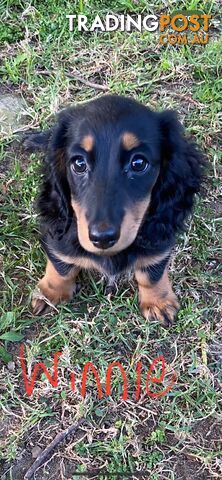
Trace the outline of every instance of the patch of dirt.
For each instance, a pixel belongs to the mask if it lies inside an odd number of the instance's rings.
[[[212,474],[205,465],[205,455],[203,452],[203,459],[196,458],[194,452],[197,447],[212,451],[218,452],[218,460],[220,456],[219,454],[222,444],[221,432],[222,432],[222,418],[209,417],[200,421],[195,422],[190,432],[184,437],[184,442],[181,438],[182,442],[180,447],[183,452],[177,456],[171,457],[170,462],[173,471],[175,472],[176,480],[208,480],[218,478],[222,471],[218,471],[218,477]],[[167,433],[167,446],[178,447],[178,442],[179,438],[176,438],[176,434]]]
[[[143,440],[148,437],[150,437],[152,432],[155,428],[155,423],[153,419],[151,418],[150,418],[146,420],[146,424],[140,426],[135,428],[135,433],[138,439]]]
[[[51,437],[48,441],[47,435],[42,436],[35,426],[30,433],[25,435],[18,454],[16,460],[12,462],[0,462],[0,476],[1,480],[24,480],[24,475],[35,461],[37,459],[33,454],[33,447],[40,447],[42,451],[47,447],[51,440]],[[72,441],[74,437],[70,436],[53,451],[51,457],[36,471],[35,480],[39,480],[70,479],[75,472],[80,462],[70,459],[63,459],[62,453],[69,440]],[[81,437],[85,434],[80,430],[75,435],[75,441],[82,438]],[[47,425],[47,422],[44,423],[44,429]],[[56,428],[52,423],[51,428]],[[58,433],[56,429],[54,436]],[[50,425],[48,421],[48,426],[50,429]]]
[[[18,89],[16,89],[10,82],[6,82],[8,83],[5,83],[1,85],[0,86],[0,95],[15,94],[19,94]]]
[[[191,434],[195,439],[195,443],[203,447],[212,449],[219,450],[222,446],[222,419],[212,418],[207,418],[200,421],[196,422],[192,430]]]
[[[79,467],[79,463],[74,462],[73,460],[63,459],[59,458],[58,455],[54,455],[50,460],[35,473],[35,480],[71,480],[76,472],[77,468]],[[3,480],[24,480],[24,476],[27,471],[34,462],[34,460],[31,455],[32,454],[28,455],[24,450],[20,455],[19,460],[14,464],[9,473],[5,472],[1,478]],[[94,479],[95,480],[101,478],[99,474],[100,470],[96,469],[92,469],[91,472],[85,475],[81,474],[81,478],[84,480]],[[143,480],[143,476],[139,478]]]
[[[211,209],[213,216],[214,214],[216,218],[217,217],[221,216],[222,212],[222,195],[217,197],[216,201],[213,201],[209,203],[209,208]]]
[[[74,462],[70,460],[64,460],[64,462],[59,461],[58,455],[54,455],[45,465],[39,468],[35,475],[35,480],[58,480],[63,478],[69,480],[73,477],[72,476],[76,471],[78,465]],[[24,480],[24,476],[27,471],[35,461],[31,453],[24,449],[19,455],[17,461],[12,465],[5,465],[4,474],[2,470],[2,480]],[[7,472],[8,468],[11,470]],[[0,470],[1,473],[1,467]]]
[[[195,458],[191,458],[191,455],[181,454],[180,455],[171,459],[174,465],[173,469],[175,473],[175,478],[178,480],[208,480],[216,478],[210,474],[209,470],[203,468],[203,464]]]

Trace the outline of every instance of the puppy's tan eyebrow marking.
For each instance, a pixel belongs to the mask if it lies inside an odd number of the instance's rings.
[[[88,152],[92,151],[94,144],[94,139],[92,135],[88,134],[89,135],[84,136],[80,144],[81,147],[87,152]]]
[[[122,143],[123,147],[127,150],[130,150],[136,147],[140,144],[140,141],[137,136],[133,133],[129,132],[125,132],[122,137]]]

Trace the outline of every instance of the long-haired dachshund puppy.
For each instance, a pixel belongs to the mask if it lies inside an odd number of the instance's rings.
[[[191,211],[195,195],[199,189],[202,173],[202,158],[196,147],[185,138],[182,127],[173,111],[157,113],[129,98],[107,95],[78,106],[66,109],[59,114],[56,125],[48,131],[30,135],[25,142],[26,148],[45,150],[45,173],[43,186],[38,203],[41,216],[42,245],[47,256],[46,274],[38,283],[39,294],[33,294],[32,305],[35,314],[42,314],[47,305],[47,299],[53,304],[71,300],[75,287],[75,281],[80,269],[94,269],[111,278],[130,270],[134,272],[138,284],[141,313],[148,319],[157,319],[166,326],[171,324],[179,307],[178,301],[172,289],[167,270],[176,234],[183,229],[185,219]]]

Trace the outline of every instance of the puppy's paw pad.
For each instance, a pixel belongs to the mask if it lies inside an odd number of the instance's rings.
[[[57,310],[53,304],[51,303],[49,299],[45,297],[41,290],[37,287],[33,292],[32,297],[32,304],[33,314],[35,315],[39,315],[47,313],[50,309],[51,308],[53,308]]]
[[[32,306],[33,314],[37,316],[43,314],[47,313],[49,309],[49,307],[45,301],[43,300],[37,299],[39,300],[33,300],[32,302]]]
[[[141,305],[141,311],[144,317],[148,320],[155,321],[159,321],[165,328],[172,326],[174,320],[179,307],[179,305],[176,300],[175,302],[168,302],[162,305],[144,305],[146,304]]]

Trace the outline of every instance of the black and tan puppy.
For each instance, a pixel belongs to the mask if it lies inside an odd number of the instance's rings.
[[[172,111],[157,113],[131,99],[118,96],[103,96],[80,106],[68,108],[60,113],[55,127],[48,131],[31,135],[25,142],[27,148],[44,149],[46,153],[44,185],[39,200],[39,207],[41,215],[42,244],[47,256],[47,263],[45,275],[38,284],[41,295],[33,295],[32,305],[35,314],[41,314],[46,306],[45,297],[54,304],[72,299],[76,277],[81,269],[95,269],[108,276],[114,276],[133,269],[139,288],[140,307],[143,315],[148,319],[158,319],[165,325],[169,325],[173,320],[179,306],[168,277],[167,268],[177,232],[183,228],[185,219],[191,210],[195,193],[199,190],[202,160],[195,146],[185,138],[180,124]]]

